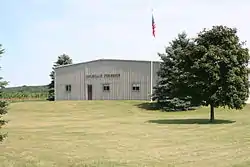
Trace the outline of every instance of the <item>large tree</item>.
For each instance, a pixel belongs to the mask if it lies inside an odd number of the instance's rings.
[[[55,73],[54,71],[55,67],[62,65],[72,64],[73,63],[71,58],[67,55],[65,54],[61,54],[63,55],[58,56],[58,58],[56,62],[54,62],[54,64],[52,68],[53,69],[51,73],[50,72],[51,82],[48,86],[49,90],[49,95],[48,100],[53,101],[54,101],[54,82],[55,76],[54,78]]]
[[[206,106],[210,105],[210,122],[214,121],[214,108],[219,106],[226,107],[226,106],[232,109],[242,109],[249,95],[248,74],[248,69],[247,69],[249,58],[249,54],[248,49],[244,47],[244,43],[240,41],[237,35],[237,29],[224,26],[214,26],[209,30],[204,29],[203,31],[199,32],[197,37],[189,41],[188,47],[182,47],[186,45],[179,44],[179,49],[177,48],[174,55],[178,60],[174,66],[177,69],[171,69],[171,66],[167,66],[166,60],[170,59],[172,60],[171,56],[168,58],[162,56],[163,66],[159,72],[160,80],[158,84],[165,80],[165,83],[161,84],[166,87],[170,84],[175,85],[159,93],[157,97],[161,95],[166,98],[171,96],[171,99],[182,98],[186,97],[186,100],[197,104],[202,104]],[[174,72],[169,76],[169,70],[174,70],[179,72]],[[186,92],[179,94],[174,92],[176,91],[181,92]],[[174,79],[170,79],[173,75],[175,73]],[[155,92],[160,91],[159,87]],[[175,47],[171,46],[169,47],[172,49]],[[175,90],[169,90],[170,88]]]
[[[7,112],[8,102],[4,100],[2,100],[2,90],[8,83],[6,81],[2,81],[2,79],[4,78],[0,77],[0,99],[1,97],[0,102],[0,128],[1,130],[2,126],[6,124],[6,122],[3,118],[3,114],[4,116]],[[6,136],[6,134],[0,132],[0,143]],[[4,52],[4,49],[2,49],[2,45],[0,43],[0,54],[1,56]]]
[[[249,95],[248,72],[249,53],[248,49],[244,47],[245,42],[241,42],[237,34],[237,29],[224,26],[213,26],[212,29],[208,30],[205,29],[199,33],[197,38],[195,38],[196,47],[193,52],[189,66],[188,71],[192,72],[196,78],[197,82],[194,83],[194,87],[196,88],[196,92],[198,92],[201,94],[201,98],[206,106],[210,105],[210,122],[214,121],[214,108],[219,106],[226,107],[226,106],[232,109],[242,109]]]
[[[177,38],[173,40],[165,50],[166,53],[161,53],[159,55],[163,61],[158,72],[159,80],[154,90],[153,96],[153,100],[157,101],[164,110],[170,111],[187,110],[192,106],[197,105],[196,98],[189,96],[191,90],[188,84],[190,77],[190,73],[187,71],[185,71],[185,56],[190,56],[191,52],[194,47],[194,42],[187,38],[187,34],[184,32],[180,34],[179,33]]]

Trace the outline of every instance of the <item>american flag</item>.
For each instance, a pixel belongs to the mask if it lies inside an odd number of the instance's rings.
[[[152,34],[155,38],[155,29],[156,27],[153,14],[152,15]]]

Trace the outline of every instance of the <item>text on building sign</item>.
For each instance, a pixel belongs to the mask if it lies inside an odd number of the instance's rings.
[[[120,74],[93,74],[89,75],[86,75],[86,78],[111,78],[120,77]]]

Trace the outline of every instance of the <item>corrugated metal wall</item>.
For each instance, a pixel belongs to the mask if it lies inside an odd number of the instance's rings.
[[[151,89],[150,80],[150,62],[136,61],[125,61],[123,60],[119,61],[101,60],[83,64],[75,65],[67,67],[56,69],[56,100],[87,100],[87,85],[91,83],[93,91],[92,98],[94,100],[150,100],[150,87]],[[159,68],[160,63],[154,61],[153,66],[154,71],[153,72],[153,83],[155,85],[157,77],[156,73]],[[140,91],[138,92],[132,90],[132,83],[136,83],[140,84]],[[72,92],[68,94],[65,90],[65,84],[72,84]],[[108,92],[103,91],[103,84],[110,84],[110,91]],[[106,74],[119,74],[121,77],[103,77]],[[87,77],[89,75],[102,75],[102,77]]]

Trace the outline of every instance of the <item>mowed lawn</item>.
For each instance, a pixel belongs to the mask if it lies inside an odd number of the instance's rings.
[[[112,167],[110,166],[120,167],[124,166],[131,167],[168,167],[166,166],[177,167],[228,167],[232,166],[237,167],[250,167],[250,106],[246,106],[243,111],[234,111],[226,109],[216,109],[216,119],[221,119],[214,124],[207,124],[209,113],[209,108],[202,108],[195,111],[166,113],[155,110],[146,110],[138,107],[137,105],[143,102],[131,101],[62,101],[60,102],[23,102],[11,104],[9,112],[5,118],[11,121],[2,130],[8,131],[8,137],[4,142],[0,144],[0,167],[50,167],[55,166],[62,167],[66,167],[70,166],[75,167]]]

